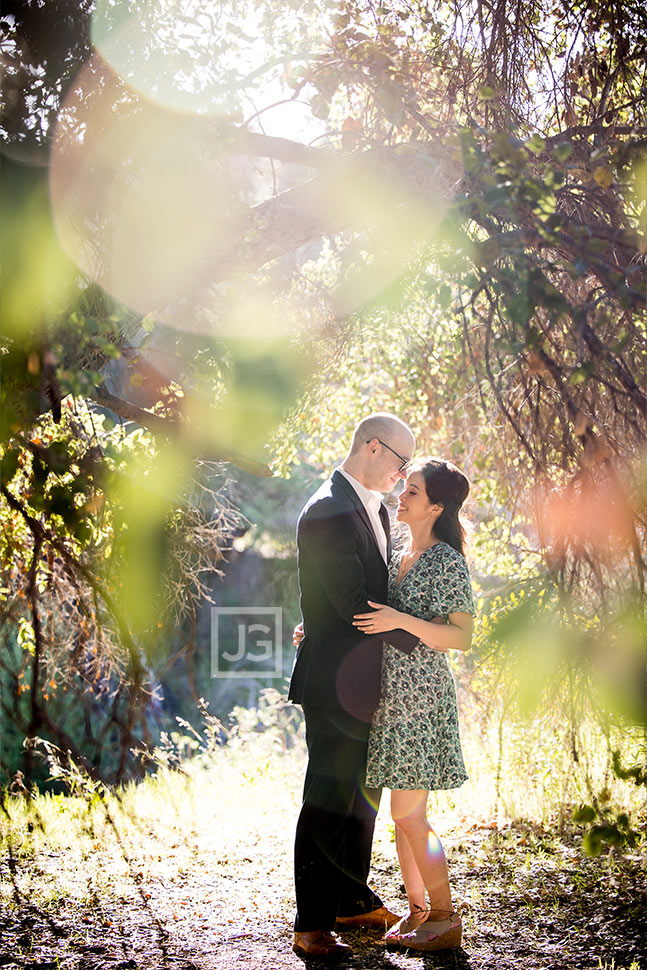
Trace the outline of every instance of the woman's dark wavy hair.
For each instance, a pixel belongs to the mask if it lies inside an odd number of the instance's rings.
[[[430,503],[443,505],[443,511],[434,524],[433,531],[435,537],[447,543],[463,555],[465,555],[466,532],[461,519],[460,510],[469,493],[470,483],[466,476],[451,462],[435,458],[423,458],[416,461],[409,471],[420,471],[425,481],[426,493]]]

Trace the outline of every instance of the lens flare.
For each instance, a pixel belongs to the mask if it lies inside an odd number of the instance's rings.
[[[432,828],[430,830],[427,837],[427,844],[426,849],[429,859],[434,860],[432,859],[444,858],[444,851],[440,840]]]
[[[191,467],[190,458],[175,447],[156,455],[154,464],[133,454],[113,485],[115,505],[123,509],[115,523],[115,540],[121,548],[123,563],[118,574],[118,587],[114,593],[118,595],[120,609],[128,622],[130,631],[136,636],[142,634],[154,624],[160,610],[160,593],[168,553],[167,542],[167,517],[180,500],[183,484]]]
[[[228,240],[237,234],[241,216],[232,189],[231,173],[223,153],[221,130],[206,120],[189,119],[162,109],[132,94],[98,56],[87,62],[62,109],[52,151],[50,193],[56,229],[63,247],[87,275],[118,299],[144,314],[182,300],[206,286],[218,253],[226,252]]]
[[[593,476],[582,476],[563,489],[539,488],[535,498],[536,519],[543,547],[558,556],[562,549],[568,548],[576,554],[581,554],[588,548],[594,549],[597,555],[609,561],[622,558],[633,536],[633,515],[630,503],[618,476],[602,469]]]
[[[163,2],[140,2],[132,4],[132,0],[97,0],[92,18],[91,37],[94,47],[117,74],[132,88],[147,98],[163,106],[191,114],[222,113],[226,96],[225,71],[234,69],[236,53],[227,42],[231,18],[221,4],[214,10],[207,4],[186,0],[182,4]]]
[[[295,48],[294,21],[300,6],[287,4],[269,10],[262,4],[245,0],[221,0],[216,4],[207,4],[199,0],[138,0],[95,0],[90,32],[93,45],[116,74],[143,97],[164,107],[191,115],[207,115],[242,119],[250,110],[250,92],[254,95],[252,114],[289,99],[294,93],[285,83],[300,55]],[[321,27],[319,43],[325,42],[327,32]]]
[[[0,331],[5,337],[15,340],[30,339],[30,335],[63,312],[76,291],[76,270],[60,247],[51,223],[47,184],[37,169],[27,175],[10,161],[3,159],[2,176],[3,201],[2,296],[0,303]],[[28,192],[25,185],[26,180],[31,183]]]

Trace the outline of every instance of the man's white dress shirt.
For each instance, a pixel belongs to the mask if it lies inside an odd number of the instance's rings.
[[[348,473],[342,467],[337,470],[347,479],[362,502],[367,512],[381,555],[385,562],[387,561],[387,540],[385,530],[379,515],[379,510],[383,497],[382,493],[369,489]]]

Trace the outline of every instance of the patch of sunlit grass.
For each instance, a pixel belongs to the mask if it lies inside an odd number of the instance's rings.
[[[3,851],[9,863],[0,886],[0,904],[22,940],[30,937],[21,920],[27,904],[75,931],[64,946],[111,948],[128,939],[134,948],[158,926],[175,947],[214,960],[221,947],[253,947],[261,931],[264,948],[270,935],[276,946],[288,949],[294,906],[292,852],[306,761],[305,743],[293,719],[294,710],[269,706],[258,712],[241,712],[223,745],[212,738],[197,754],[168,766],[171,748],[160,752],[157,773],[112,791],[77,783],[77,795],[6,796],[2,823]],[[471,781],[457,790],[432,794],[428,814],[446,850],[454,899],[460,909],[469,946],[510,933],[510,919],[529,947],[547,919],[558,928],[569,927],[588,899],[609,899],[617,907],[636,905],[630,889],[643,847],[625,860],[621,854],[602,860],[584,856],[576,827],[567,823],[561,833],[549,798],[563,793],[561,785],[550,787],[541,766],[549,764],[550,744],[535,745],[535,735],[507,723],[502,756],[498,752],[499,730],[471,732],[468,719],[462,738]],[[371,879],[387,906],[404,913],[406,904],[398,866],[386,791],[377,820]],[[169,740],[181,752],[191,748],[181,737]],[[559,774],[564,766],[555,754],[552,769]],[[589,952],[590,940],[582,938],[579,949]]]
[[[270,842],[274,854],[283,860],[280,897],[290,909],[292,838],[299,806],[301,757],[267,757],[249,741],[215,749],[185,764],[181,770],[162,768],[155,775],[112,792],[82,796],[42,794],[31,800],[8,798],[2,836],[8,856],[15,861],[13,882],[4,883],[3,900],[7,906],[27,898],[38,899],[49,908],[62,901],[95,908],[100,898],[132,899],[138,897],[155,910],[172,910],[172,918],[179,920],[184,909],[191,904],[191,884],[197,877],[211,879],[215,893],[213,901],[207,895],[200,905],[209,914],[228,872],[248,872],[249,891],[244,910],[267,909],[266,882],[277,877],[258,868]]]
[[[102,899],[139,901],[163,919],[172,919],[180,932],[189,910],[207,923],[234,872],[239,893],[242,878],[246,898],[240,906],[240,924],[258,917],[284,919],[293,910],[292,851],[306,761],[304,739],[293,731],[286,746],[279,730],[245,713],[226,745],[213,744],[175,769],[160,765],[156,774],[113,791],[88,789],[85,795],[42,794],[30,800],[9,796],[4,803],[3,840],[7,856],[15,862],[12,879],[1,889],[4,905],[19,904],[21,898],[40,899],[48,909],[71,902],[82,907],[97,908]],[[537,838],[534,829],[559,830],[559,805],[565,825],[570,818],[570,806],[588,795],[586,783],[555,738],[542,735],[541,725],[505,723],[503,739],[495,722],[486,731],[463,730],[463,744],[470,780],[459,789],[431,794],[428,813],[451,859],[468,840],[472,848],[466,866],[477,870],[491,860],[491,838],[513,839],[518,850],[517,879],[533,882],[535,866],[573,866],[574,859],[547,848],[545,837]],[[615,802],[639,814],[642,808],[638,794],[625,783],[612,781],[607,757],[593,728],[579,729],[580,761],[586,756],[590,785],[608,784]],[[379,810],[374,847],[375,872],[397,897],[397,887],[391,887],[396,855],[387,792]],[[485,889],[482,880],[469,889],[469,903],[476,908]],[[191,889],[198,881],[205,896],[196,903]],[[274,860],[271,872],[264,868],[268,856]],[[582,851],[571,845],[571,855]]]
[[[568,727],[556,727],[549,716],[526,720],[515,721],[502,712],[500,718],[491,720],[482,726],[466,726],[462,732],[462,743],[469,779],[460,789],[432,794],[430,801],[431,811],[466,817],[505,821],[523,818],[545,823],[570,818],[572,806],[591,799],[592,793],[603,794],[626,812],[640,811],[645,802],[637,789],[613,774],[608,741],[601,729],[591,721],[582,721],[574,732]],[[632,739],[628,733],[613,743],[623,754],[632,750]]]

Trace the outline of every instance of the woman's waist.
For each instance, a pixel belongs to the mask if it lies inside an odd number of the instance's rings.
[[[419,641],[411,653],[407,654],[383,640],[383,664],[387,662],[393,665],[400,665],[406,668],[422,664],[430,664],[434,665],[441,664],[449,669],[447,653],[433,648]]]

